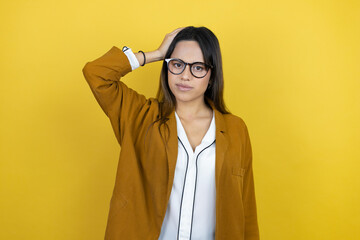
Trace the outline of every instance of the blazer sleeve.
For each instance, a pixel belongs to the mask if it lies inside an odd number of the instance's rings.
[[[250,240],[259,240],[259,233],[257,217],[256,201],[255,194],[254,179],[253,175],[252,158],[252,150],[248,130],[244,123],[245,131],[245,150],[246,162],[244,179],[243,186],[243,199],[245,215],[245,238],[243,239]]]
[[[131,123],[140,111],[147,101],[146,97],[127,87],[120,79],[128,73],[132,71],[130,63],[125,53],[114,45],[110,50],[100,57],[92,61],[86,63],[82,70],[85,78],[94,96],[104,112],[109,118],[116,137],[119,144],[121,145],[124,135],[124,131],[132,125]]]

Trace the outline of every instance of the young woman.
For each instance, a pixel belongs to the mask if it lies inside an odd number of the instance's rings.
[[[248,130],[243,120],[227,111],[223,99],[223,75],[220,48],[216,36],[207,28],[186,27],[177,29],[166,35],[160,47],[154,51],[133,53],[130,48],[125,47],[121,50],[115,46],[98,59],[87,63],[83,69],[84,75],[96,99],[105,113],[109,118],[116,137],[121,147],[115,185],[111,200],[105,238],[110,240],[131,239],[129,240],[160,239],[170,240],[175,239],[208,239],[254,240],[259,238],[252,164],[252,154]],[[163,61],[157,98],[147,98],[128,87],[119,79],[135,69],[155,61]],[[152,81],[150,78],[141,81]]]

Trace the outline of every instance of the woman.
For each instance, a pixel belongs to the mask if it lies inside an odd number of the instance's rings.
[[[248,240],[259,239],[252,165],[252,152],[247,128],[243,120],[227,111],[223,99],[223,78],[220,48],[216,36],[207,28],[186,27],[177,29],[166,35],[161,45],[157,50],[145,53],[141,51],[134,54],[130,48],[125,47],[121,50],[114,46],[100,58],[86,64],[82,71],[95,97],[110,121],[121,148],[114,190],[111,200],[105,239],[142,239],[244,239]],[[163,61],[157,98],[148,98],[129,88],[119,79],[138,67],[156,61]]]

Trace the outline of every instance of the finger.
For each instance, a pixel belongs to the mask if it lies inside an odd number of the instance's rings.
[[[181,27],[174,30],[179,31],[185,28],[186,27]]]
[[[173,34],[177,33],[186,27],[181,27],[176,29],[172,32],[170,33]]]

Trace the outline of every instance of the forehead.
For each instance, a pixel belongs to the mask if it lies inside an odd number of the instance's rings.
[[[198,42],[191,40],[182,40],[184,41],[179,41],[176,45],[174,50],[172,54],[171,53],[171,58],[178,58],[186,62],[192,63],[193,62],[204,62],[203,54],[199,45]]]

